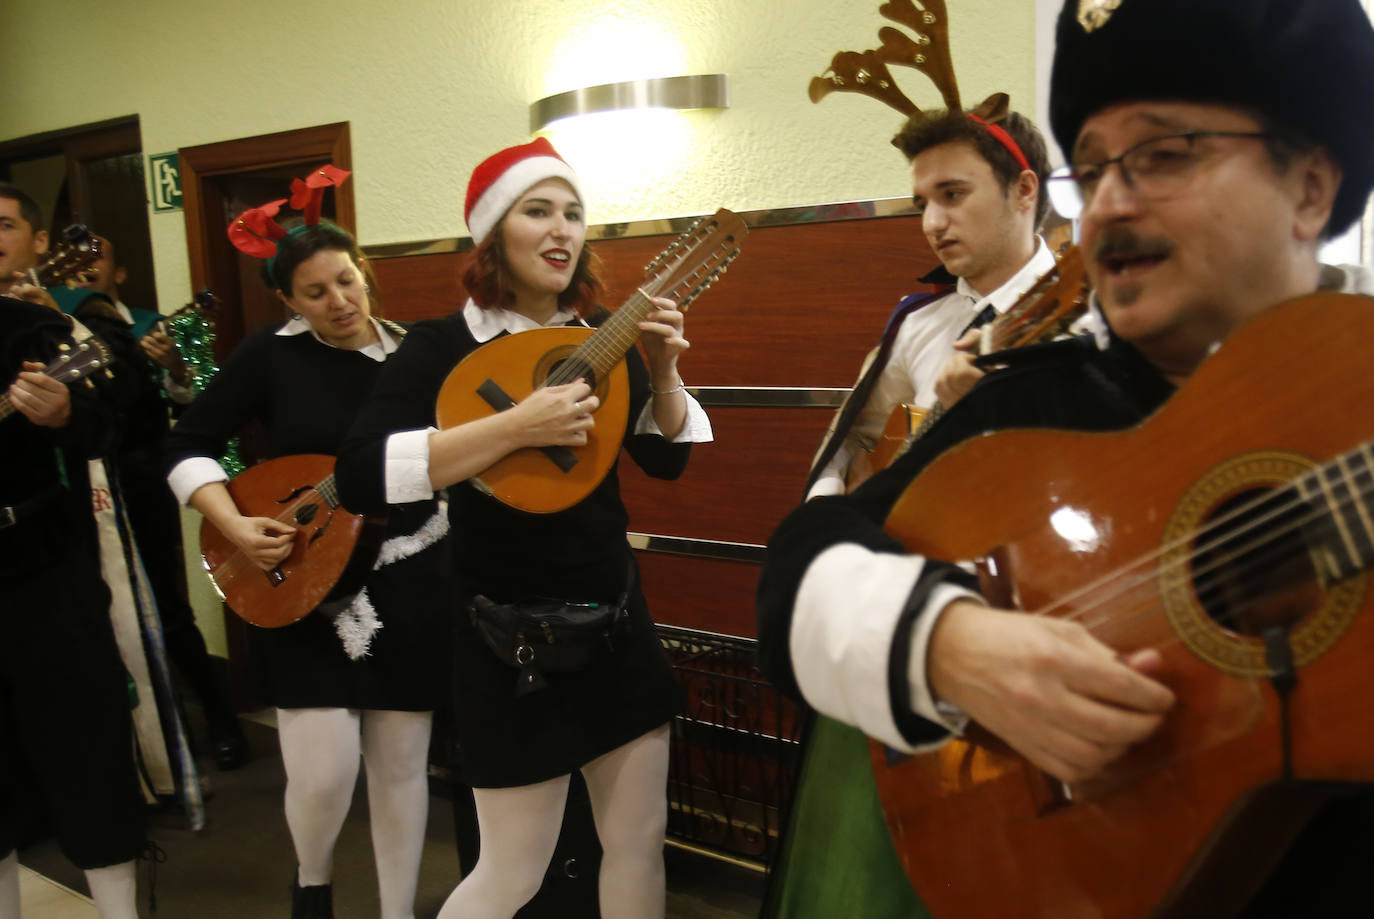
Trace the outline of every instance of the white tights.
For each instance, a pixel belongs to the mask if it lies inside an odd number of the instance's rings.
[[[598,883],[602,919],[663,919],[665,908],[663,849],[667,818],[665,793],[669,756],[669,728],[666,724],[586,764],[581,771],[587,785],[596,829],[604,852]],[[480,837],[480,858],[445,903],[437,919],[508,919],[538,891],[557,843],[570,777],[565,776],[532,785],[513,788],[474,789]]]
[[[334,846],[350,806],[361,757],[365,763],[373,847],[377,869],[382,919],[412,919],[429,803],[427,767],[432,712],[317,709],[277,709],[279,738],[286,773],[285,812],[300,868],[298,882],[302,887],[330,884]]]
[[[103,919],[137,919],[135,862],[131,860],[120,864],[84,871],[99,916]],[[19,919],[20,910],[19,880],[17,854],[12,852],[5,858],[0,860],[0,919]]]

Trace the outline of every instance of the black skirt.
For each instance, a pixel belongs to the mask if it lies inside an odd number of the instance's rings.
[[[614,651],[602,664],[577,673],[546,673],[548,687],[516,697],[517,670],[498,659],[473,628],[463,607],[454,627],[454,702],[460,775],[469,785],[482,788],[512,787],[532,784],[572,773],[587,763],[668,722],[683,707],[684,693],[674,676],[650,618],[637,578],[627,602],[629,619]],[[600,600],[606,598],[564,598],[570,600]]]
[[[367,593],[382,626],[374,634],[367,655],[355,661],[349,657],[330,617],[316,610],[292,625],[274,629],[250,627],[249,644],[264,703],[279,708],[336,708],[432,712],[441,702],[447,685],[450,660],[448,652],[453,599],[446,547],[442,541],[410,557],[378,569],[367,578]]]

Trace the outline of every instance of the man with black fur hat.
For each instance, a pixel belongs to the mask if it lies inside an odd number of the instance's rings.
[[[759,591],[761,658],[772,679],[813,699],[830,699],[828,713],[903,751],[933,750],[973,720],[1045,772],[1069,784],[1093,778],[1158,730],[1177,703],[1185,709],[1200,701],[1176,694],[1163,653],[1152,646],[1109,647],[1077,622],[995,609],[978,593],[978,581],[955,563],[908,554],[881,526],[905,486],[948,448],[985,432],[1008,428],[1129,429],[1151,416],[1236,331],[1283,301],[1323,290],[1374,294],[1374,276],[1366,269],[1334,269],[1317,263],[1318,244],[1349,226],[1364,209],[1374,177],[1366,104],[1374,91],[1374,28],[1357,0],[1069,0],[1059,19],[1050,120],[1071,165],[1050,180],[1069,207],[1076,203],[1095,301],[1110,329],[1097,339],[1074,339],[1008,360],[1009,369],[986,379],[906,455],[851,496],[812,500],[785,520],[772,539]],[[1229,904],[1216,902],[1210,915],[1326,916],[1349,913],[1369,859],[1374,826],[1366,798],[1357,796],[1321,813],[1248,908],[1271,863],[1240,858]],[[1363,365],[1365,341],[1335,340],[1312,363]],[[1261,675],[1287,674],[1288,634],[1273,627]],[[1018,480],[1009,491],[1044,494],[1050,482]],[[1350,427],[1364,437],[1361,406],[1351,405]],[[1178,847],[1173,838],[1135,841],[1144,846]],[[1208,373],[1192,383],[1197,386],[1225,389]]]

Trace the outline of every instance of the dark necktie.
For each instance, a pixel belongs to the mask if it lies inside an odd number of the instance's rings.
[[[996,318],[998,314],[993,306],[989,304],[982,309],[973,319],[960,333],[958,338],[962,338],[971,330],[979,328]]]

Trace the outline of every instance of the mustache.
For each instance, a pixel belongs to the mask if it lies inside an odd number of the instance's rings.
[[[1173,251],[1174,245],[1171,241],[1160,237],[1141,236],[1129,228],[1120,226],[1108,228],[1093,246],[1091,257],[1094,261],[1103,262],[1166,257]]]

